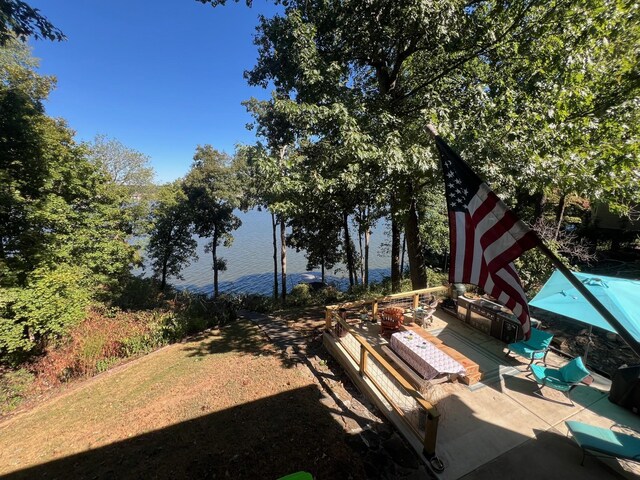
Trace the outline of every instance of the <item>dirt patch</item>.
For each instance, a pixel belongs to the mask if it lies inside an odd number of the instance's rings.
[[[0,424],[0,473],[12,478],[133,478],[275,478],[299,470],[309,471],[317,478],[366,478],[364,467],[349,435],[321,401],[324,395],[307,368],[291,368],[283,363],[280,352],[264,342],[256,328],[248,322],[240,321],[189,342],[170,346],[94,379],[29,411],[16,415]]]

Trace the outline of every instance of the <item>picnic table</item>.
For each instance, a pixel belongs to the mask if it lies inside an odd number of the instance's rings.
[[[390,342],[391,348],[409,365],[424,378],[428,380],[433,379],[444,374],[456,374],[462,376],[466,374],[465,368],[458,362],[432,344],[422,337],[410,331],[401,331],[391,335]]]

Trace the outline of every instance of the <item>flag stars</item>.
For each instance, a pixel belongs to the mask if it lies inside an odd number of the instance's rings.
[[[456,183],[454,184],[460,185],[462,184],[461,180],[459,178],[455,178],[454,182]]]
[[[448,187],[453,190],[455,187],[455,185],[454,184],[450,182],[450,183],[447,184]]]

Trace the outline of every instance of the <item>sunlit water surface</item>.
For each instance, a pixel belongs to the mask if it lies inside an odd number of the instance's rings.
[[[234,232],[234,241],[231,247],[218,247],[218,255],[227,261],[227,270],[219,273],[219,287],[221,292],[236,293],[255,293],[270,295],[273,291],[273,257],[271,219],[270,214],[264,211],[253,210],[246,213],[236,212],[243,225]],[[208,239],[198,238],[198,258],[182,271],[183,280],[169,277],[169,283],[178,288],[210,294],[213,290],[213,275],[211,254],[204,251]],[[372,232],[370,251],[370,281],[379,281],[390,273],[389,240],[389,226],[381,220]],[[319,269],[310,272],[306,271],[306,260],[303,252],[297,252],[293,249],[287,249],[287,290],[300,282],[319,281],[321,277]],[[348,287],[348,273],[344,265],[340,265],[326,273],[326,281],[335,285],[342,290]],[[147,260],[144,272],[145,276],[152,275]],[[358,249],[356,232],[352,230],[353,239]]]

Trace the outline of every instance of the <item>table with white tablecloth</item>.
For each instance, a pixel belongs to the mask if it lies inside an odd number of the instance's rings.
[[[434,345],[415,333],[408,331],[402,331],[393,334],[390,339],[390,346],[402,359],[424,378],[428,380],[436,377],[442,374],[455,374],[465,376],[465,368],[458,362],[440,350]]]

